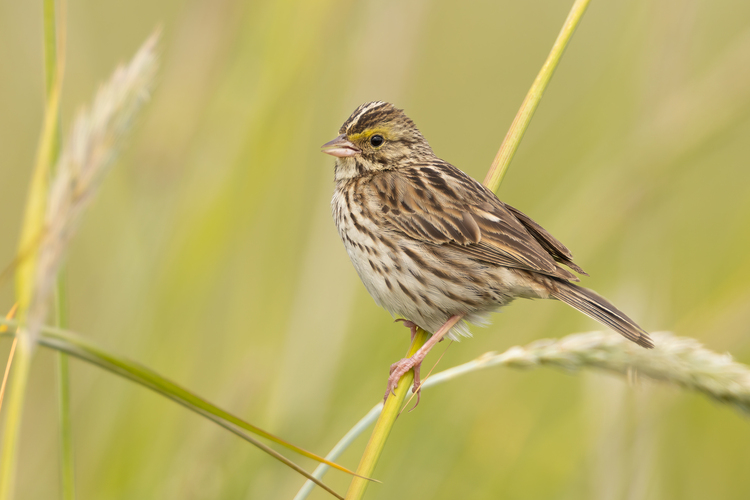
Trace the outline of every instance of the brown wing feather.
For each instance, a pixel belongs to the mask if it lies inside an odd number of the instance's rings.
[[[578,273],[589,276],[583,269],[573,262],[571,252],[558,240],[537,223],[525,214],[513,207],[507,204],[505,205],[536,239],[552,256],[556,261],[561,263],[572,269]]]
[[[370,179],[371,200],[377,200],[380,210],[373,210],[382,225],[402,232],[413,238],[435,245],[451,245],[471,258],[500,266],[523,269],[568,280],[578,281],[577,277],[556,263],[560,262],[581,273],[580,268],[572,263],[570,252],[540,226],[522,213],[500,201],[492,192],[451,165],[437,161],[432,164],[380,173]]]

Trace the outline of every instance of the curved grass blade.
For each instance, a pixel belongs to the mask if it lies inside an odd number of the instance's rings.
[[[135,362],[110,353],[92,344],[73,332],[43,325],[39,339],[39,344],[71,355],[129,379],[142,385],[211,420],[258,446],[258,442],[243,432],[245,431],[267,439],[301,455],[355,476],[355,472],[286,441],[235,416],[160,375],[149,368]],[[16,328],[16,321],[0,319],[0,323]]]
[[[160,376],[152,372],[152,380],[140,378],[137,373],[128,369],[125,362],[123,367],[110,362],[114,357],[110,358],[99,356],[96,349],[91,350],[69,342],[62,336],[58,337],[48,336],[42,331],[38,344],[94,364],[142,385],[203,416],[252,444],[313,482],[337,498],[344,500],[340,495],[300,466],[247,433],[240,427],[216,415],[209,410],[192,404],[184,399],[178,394],[172,394],[159,383]],[[179,387],[164,379],[173,389]],[[141,367],[142,371],[149,372],[145,367]],[[206,405],[212,406],[207,401]],[[326,460],[325,463],[333,463]],[[333,465],[338,468],[341,466]]]

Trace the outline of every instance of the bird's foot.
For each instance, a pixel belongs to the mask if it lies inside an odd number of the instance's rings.
[[[413,343],[415,337],[417,332],[418,324],[417,326],[414,322],[404,319],[400,318],[395,320],[395,322],[402,322],[404,326],[410,329],[411,337],[411,342]]]
[[[416,355],[409,358],[404,358],[397,362],[391,365],[387,389],[384,398],[384,403],[390,394],[395,394],[395,390],[401,377],[413,368],[414,374],[413,392],[417,395],[417,401],[414,407],[419,404],[421,393],[421,384],[420,371],[422,359]]]
[[[389,394],[394,393],[400,378],[412,368],[415,374],[413,390],[417,395],[417,405],[419,401],[421,383],[419,370],[422,363],[427,354],[443,337],[449,333],[450,329],[454,326],[462,319],[463,315],[452,315],[439,330],[432,335],[411,357],[402,359],[391,366],[390,375],[384,401],[386,401]],[[403,322],[412,329],[413,322],[408,321]],[[416,326],[413,326],[413,333],[416,333]]]

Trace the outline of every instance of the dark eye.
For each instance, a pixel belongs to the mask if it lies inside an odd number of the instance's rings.
[[[376,134],[377,135],[373,135],[370,139],[370,142],[373,147],[377,147],[381,146],[384,142],[384,138],[380,135]]]

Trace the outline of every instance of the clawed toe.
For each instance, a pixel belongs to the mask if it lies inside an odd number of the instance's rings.
[[[414,381],[413,385],[412,392],[416,397],[417,399],[414,405],[409,411],[413,411],[418,405],[420,401],[421,397],[421,383],[420,372],[421,364],[414,365]]]
[[[387,400],[389,396],[389,395],[393,394],[395,397],[395,389],[397,388],[398,384],[398,378],[394,379],[392,375],[390,375],[388,381],[387,388],[384,397],[384,404]]]
[[[420,387],[421,383],[420,372],[421,363],[417,363],[413,358],[404,358],[399,361],[391,365],[387,388],[384,398],[384,403],[390,394],[395,394],[395,390],[401,377],[410,370],[413,369],[415,374],[413,390],[417,395],[417,403],[418,405],[421,390]]]
[[[393,321],[396,322],[400,322],[405,326],[409,328],[413,328],[418,326],[413,322],[409,320],[403,318],[399,318]]]

